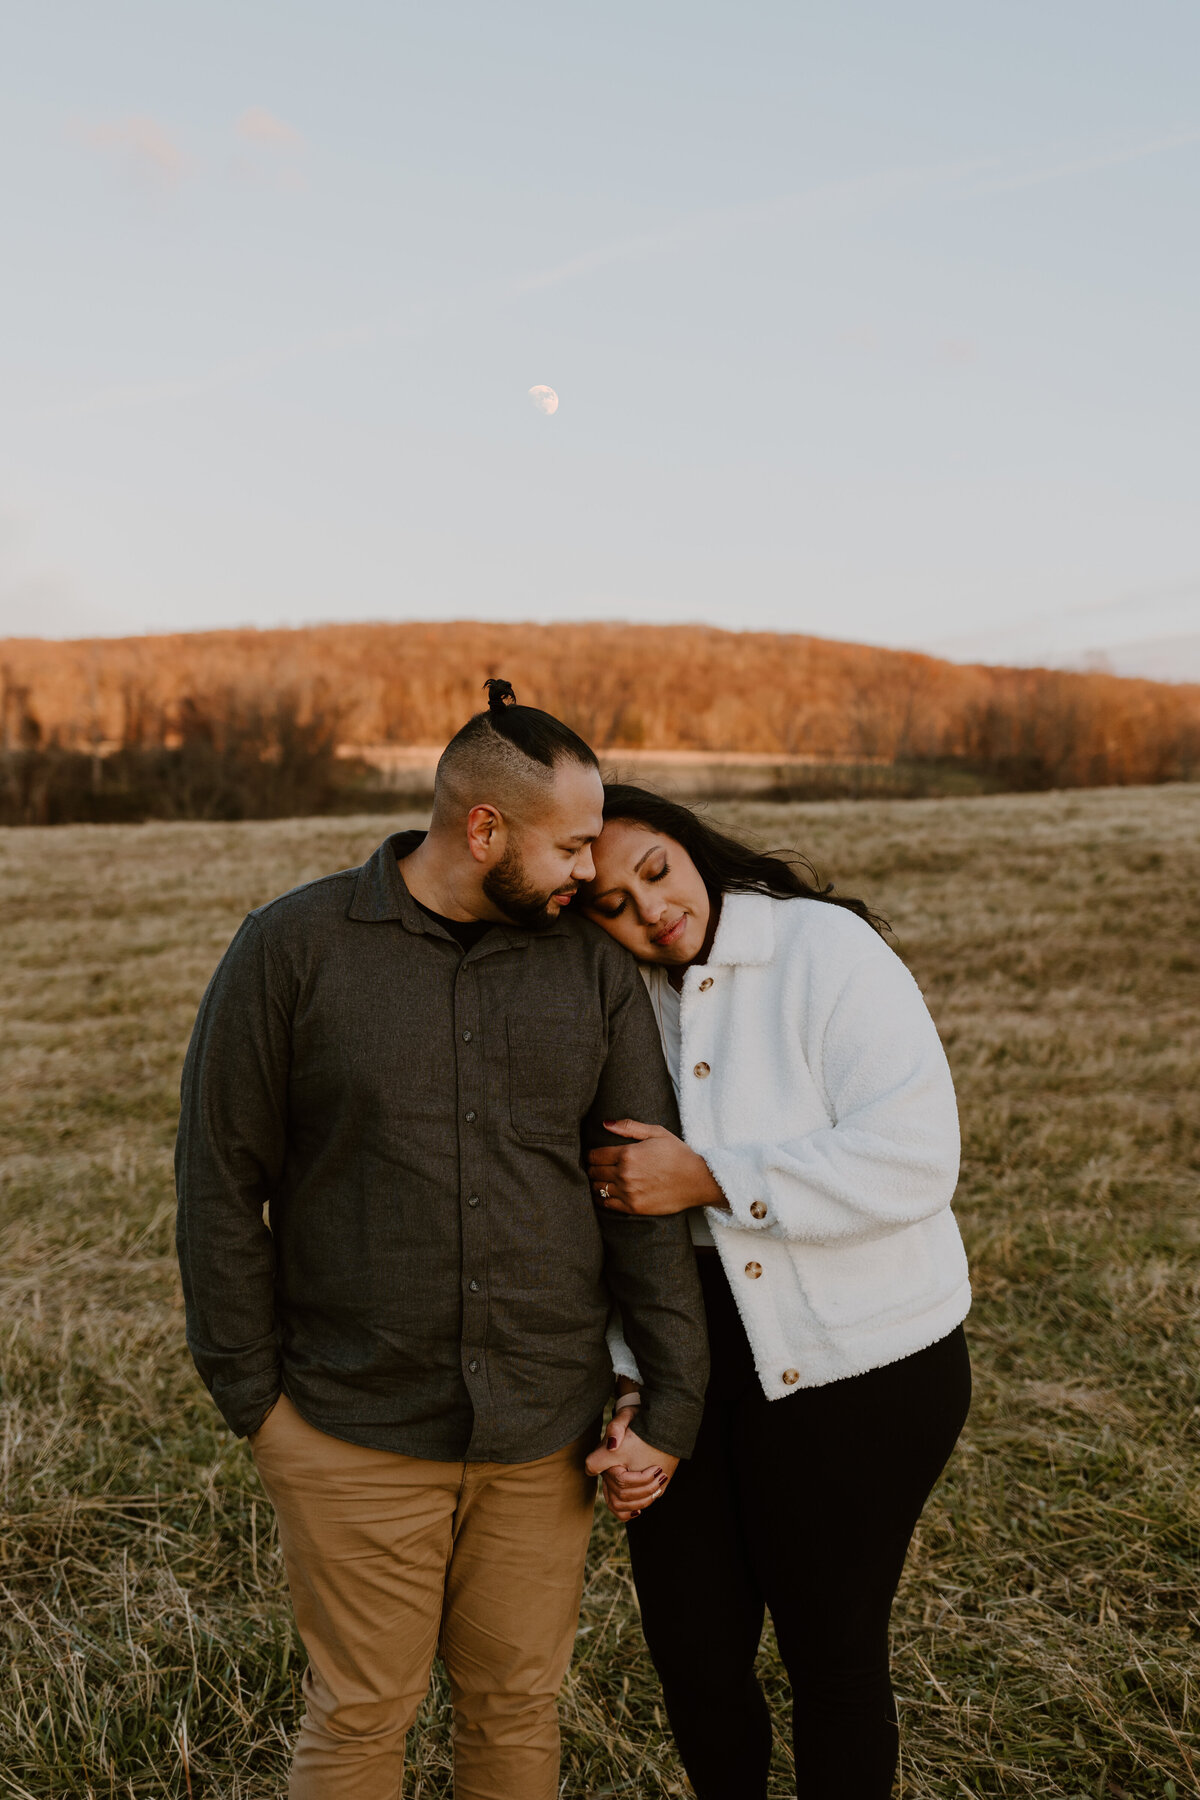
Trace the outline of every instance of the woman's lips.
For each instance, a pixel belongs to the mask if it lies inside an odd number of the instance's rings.
[[[687,915],[683,912],[674,924],[652,938],[652,942],[659,947],[668,947],[678,939],[686,923]]]

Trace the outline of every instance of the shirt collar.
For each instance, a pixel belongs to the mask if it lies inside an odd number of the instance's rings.
[[[411,897],[399,868],[399,860],[412,852],[426,835],[420,831],[406,831],[390,835],[360,868],[348,912],[349,918],[369,922],[397,920],[410,932],[423,936],[427,921]]]
[[[409,892],[399,865],[426,837],[425,831],[411,830],[390,835],[360,868],[348,912],[349,918],[367,922],[397,921],[411,934],[445,936],[440,927],[419,908]],[[532,940],[565,934],[566,929],[562,915],[554,924],[536,933],[502,922],[493,927],[494,936],[483,937],[469,954],[484,954],[488,948],[506,947],[524,949]]]

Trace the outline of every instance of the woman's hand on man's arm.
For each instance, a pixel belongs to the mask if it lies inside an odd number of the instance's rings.
[[[661,1126],[625,1119],[604,1122],[607,1131],[632,1141],[623,1145],[594,1147],[588,1154],[588,1171],[597,1201],[611,1211],[637,1216],[657,1216],[673,1214],[704,1205],[726,1208],[726,1198],[705,1161],[677,1136]]]

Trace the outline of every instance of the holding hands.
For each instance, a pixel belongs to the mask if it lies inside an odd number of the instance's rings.
[[[588,1153],[588,1171],[596,1201],[610,1211],[644,1217],[672,1215],[703,1204],[725,1208],[728,1203],[705,1162],[677,1136],[661,1126],[625,1119],[604,1122],[607,1130],[630,1141],[622,1145],[597,1147]],[[608,1509],[623,1523],[636,1516],[663,1493],[678,1465],[678,1458],[648,1446],[632,1428],[633,1409],[620,1409],[606,1428],[605,1441],[587,1459],[588,1472],[602,1477]]]
[[[588,1456],[586,1466],[589,1473],[601,1476],[608,1508],[619,1521],[626,1522],[635,1517],[663,1493],[678,1465],[678,1458],[645,1444],[631,1428],[632,1410],[623,1410],[615,1414],[606,1429],[604,1443]]]

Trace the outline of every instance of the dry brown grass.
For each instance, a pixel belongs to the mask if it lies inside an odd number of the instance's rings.
[[[901,1595],[894,1639],[905,1734],[901,1800],[968,1795],[1179,1799],[1200,1792],[1195,1736],[1200,1525],[1196,1319],[1200,1280],[1195,1201],[1200,1152],[1200,789],[1180,788],[978,800],[736,809],[771,844],[798,842],[848,891],[864,892],[891,917],[945,1036],[961,1092],[967,1150],[958,1208],[974,1263],[977,1399],[966,1437],[923,1522]],[[273,1796],[281,1791],[301,1663],[289,1624],[271,1521],[246,1451],[223,1431],[187,1360],[171,1241],[170,1155],[178,1065],[200,988],[243,911],[286,886],[358,859],[383,832],[377,821],[321,820],[233,826],[194,824],[0,832],[2,1071],[0,1155],[5,1310],[0,1367],[0,1564],[6,1656],[0,1684],[0,1794],[38,1797]],[[566,1796],[684,1793],[642,1645],[618,1532],[602,1520],[595,1537],[578,1654],[564,1703]],[[445,1698],[436,1686],[415,1742],[407,1793],[449,1795]],[[784,1718],[780,1673],[768,1645],[763,1666]],[[775,1793],[793,1792],[781,1745]]]

